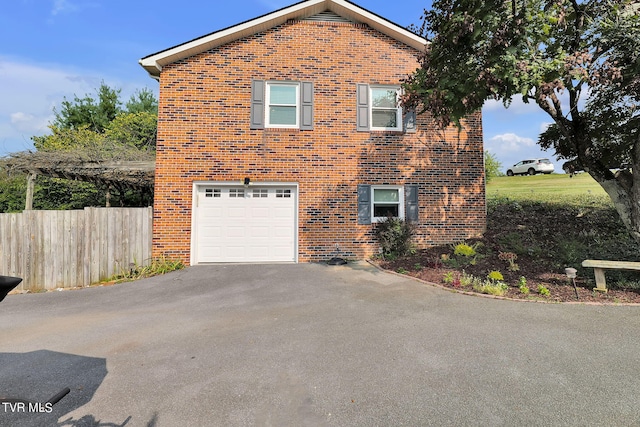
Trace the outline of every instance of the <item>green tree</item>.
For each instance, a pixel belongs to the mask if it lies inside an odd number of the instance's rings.
[[[22,174],[9,175],[4,168],[0,168],[0,212],[18,212],[23,210],[25,206],[25,199],[27,183],[26,182],[26,176]]]
[[[155,151],[157,127],[157,114],[152,112],[143,111],[120,114],[112,121],[108,125],[104,134],[107,140],[117,144],[132,146],[145,151]]]
[[[539,142],[543,148],[554,148],[558,156],[567,160],[565,170],[586,170],[610,196],[624,224],[636,240],[640,241],[640,175],[632,172],[640,169],[640,111],[637,107],[640,99],[640,8],[636,0],[434,0],[431,9],[425,11],[423,24],[418,30],[431,41],[420,60],[420,67],[405,83],[404,105],[431,112],[443,125],[452,122],[462,126],[464,116],[481,108],[487,99],[500,100],[508,107],[514,97],[521,97],[525,103],[533,102],[551,117],[553,124],[541,136]],[[614,173],[611,167],[622,168]]]
[[[97,99],[87,93],[83,99],[74,94],[74,100],[70,101],[64,98],[60,110],[54,109],[55,119],[52,124],[55,127],[62,129],[76,129],[87,128],[97,133],[102,133],[110,122],[121,112],[120,89],[113,89],[102,82],[101,86],[97,89]]]
[[[87,124],[72,128],[64,128],[53,125],[48,126],[52,133],[50,135],[36,136],[32,137],[35,148],[40,151],[66,151],[84,149],[86,150],[103,144],[105,138],[103,134],[92,131]]]
[[[155,96],[151,90],[147,88],[143,88],[142,90],[136,90],[134,94],[130,98],[125,106],[128,113],[138,113],[145,112],[155,114],[157,117],[158,109],[158,102]]]
[[[491,153],[486,149],[484,152],[484,160],[485,176],[488,183],[492,178],[505,175],[501,172],[502,165],[495,155]]]

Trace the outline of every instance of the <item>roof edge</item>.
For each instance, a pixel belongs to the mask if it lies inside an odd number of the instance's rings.
[[[139,64],[149,73],[151,77],[157,80],[164,66],[177,61],[244,37],[250,36],[282,24],[291,19],[298,19],[305,18],[324,11],[329,10],[357,22],[364,23],[381,32],[418,50],[422,49],[427,43],[426,39],[390,21],[347,0],[305,0],[247,21],[214,32],[144,57],[139,60]]]

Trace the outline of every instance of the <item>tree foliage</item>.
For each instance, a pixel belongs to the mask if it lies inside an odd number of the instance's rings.
[[[105,138],[113,143],[129,146],[145,151],[155,151],[157,124],[157,114],[147,111],[143,111],[125,113],[118,115],[107,127],[104,134]]]
[[[640,175],[631,171],[640,169],[640,113],[637,106],[640,101],[640,33],[639,2],[629,0],[434,0],[430,10],[425,11],[422,27],[417,29],[431,41],[420,60],[420,67],[405,83],[404,105],[430,112],[443,124],[458,123],[466,115],[480,109],[486,100],[499,100],[508,107],[514,97],[519,97],[526,103],[534,103],[550,116],[554,123],[541,135],[539,142],[542,147],[554,149],[559,157],[566,159],[565,170],[584,170],[590,173],[610,196],[623,221],[636,239],[640,240]]]
[[[495,155],[486,150],[484,152],[484,161],[485,177],[488,182],[493,178],[505,175],[501,171],[502,169],[502,165]]]
[[[147,88],[143,88],[142,90],[136,90],[134,94],[130,97],[129,101],[125,104],[126,112],[131,113],[142,113],[144,112],[153,114],[157,116],[158,110],[158,102],[154,95],[152,91]]]
[[[55,119],[51,126],[61,129],[74,129],[87,128],[92,131],[98,133],[102,133],[110,122],[121,112],[120,89],[113,89],[103,82],[97,91],[97,99],[87,93],[82,99],[75,95],[73,101],[70,101],[65,97],[59,110],[54,108]]]
[[[149,160],[155,151],[158,103],[150,89],[137,90],[130,98],[123,109],[119,90],[102,83],[95,94],[87,94],[81,98],[75,95],[72,101],[65,98],[59,109],[54,109],[55,119],[49,124],[50,134],[31,138],[37,151],[30,157],[33,162],[44,162],[40,171],[79,167],[86,163],[100,164],[115,161],[128,161]],[[99,178],[91,177],[88,182],[42,176],[38,176],[35,185],[33,205],[35,209],[75,209],[87,206],[104,206],[107,193],[111,198],[111,203],[126,206],[148,205],[152,200],[152,194],[145,185],[145,191],[135,191],[129,182],[100,182]],[[18,174],[8,174],[6,165],[24,164],[21,152],[3,162],[5,167],[0,169],[0,211],[12,211],[24,209],[26,176]],[[71,171],[70,176],[78,177],[78,173]]]

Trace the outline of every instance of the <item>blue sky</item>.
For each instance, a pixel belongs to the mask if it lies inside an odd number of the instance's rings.
[[[52,109],[60,105],[62,100],[94,93],[103,80],[109,86],[121,89],[122,100],[127,100],[135,90],[147,87],[157,93],[158,86],[138,64],[139,58],[293,4],[296,0],[241,0],[232,2],[183,0],[179,2],[158,0],[12,0],[4,3],[0,16],[0,156],[10,152],[32,149],[31,136],[48,134],[47,124],[53,119]],[[556,171],[561,172],[561,162],[556,162],[552,152],[542,152],[536,144],[538,134],[551,120],[536,107],[516,100],[507,111],[499,103],[488,102],[483,110],[485,148],[497,156],[504,169],[522,159],[534,157],[548,157],[555,163]],[[431,2],[412,0],[362,0],[355,3],[404,27],[419,23],[423,9]]]

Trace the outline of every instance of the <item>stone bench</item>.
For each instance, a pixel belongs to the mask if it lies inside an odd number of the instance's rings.
[[[596,283],[596,287],[594,290],[605,292],[607,292],[604,270],[608,269],[629,270],[633,270],[640,271],[640,262],[618,261],[594,260],[586,260],[582,262],[582,267],[587,267],[594,268],[594,271]]]

